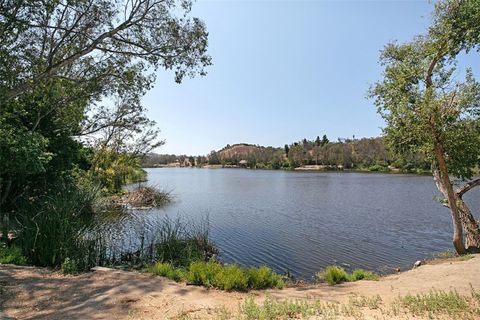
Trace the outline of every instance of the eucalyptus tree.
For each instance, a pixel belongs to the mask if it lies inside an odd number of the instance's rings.
[[[480,167],[480,85],[475,78],[471,69],[466,69],[464,80],[457,80],[458,68],[458,61],[465,53],[478,57],[480,48],[480,0],[451,0],[438,2],[435,7],[432,24],[426,34],[415,37],[411,42],[400,44],[395,42],[387,44],[381,53],[380,62],[384,68],[383,79],[372,87],[370,93],[374,98],[378,111],[386,121],[384,132],[388,145],[399,154],[411,154],[422,152],[430,160],[434,179],[439,190],[444,196],[444,205],[450,208],[453,224],[453,244],[457,252],[478,251],[480,247],[480,229],[471,211],[461,197],[473,187],[480,185],[480,179],[474,179],[474,169]],[[454,176],[465,183],[455,190]]]
[[[145,117],[145,109],[141,102],[142,95],[153,86],[157,69],[171,70],[175,74],[174,79],[179,83],[186,77],[206,74],[205,68],[211,64],[211,57],[207,54],[208,36],[205,25],[200,19],[190,17],[191,0],[52,0],[46,1],[24,0],[0,0],[0,191],[2,204],[11,196],[11,190],[16,188],[18,194],[22,194],[25,185],[35,177],[46,179],[46,172],[53,174],[67,171],[72,168],[74,159],[68,159],[69,155],[79,148],[78,137],[85,136],[93,137],[96,143],[129,153],[144,152],[162,143],[157,139],[154,124]]]

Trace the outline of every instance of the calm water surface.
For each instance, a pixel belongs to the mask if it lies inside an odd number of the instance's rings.
[[[282,273],[288,270],[295,276],[308,279],[325,266],[335,263],[343,265],[348,269],[358,267],[386,273],[396,267],[404,269],[410,267],[414,261],[427,257],[433,253],[452,249],[451,240],[452,231],[450,212],[432,199],[438,195],[431,176],[389,174],[337,173],[322,173],[224,169],[162,168],[148,170],[149,184],[172,191],[176,201],[165,208],[132,213],[115,222],[111,231],[121,237],[127,233],[147,232],[166,215],[173,216],[178,214],[194,219],[209,216],[212,238],[221,251],[220,260],[229,263],[233,262],[248,266],[265,264]],[[464,197],[477,216],[480,211],[480,191],[477,187]]]

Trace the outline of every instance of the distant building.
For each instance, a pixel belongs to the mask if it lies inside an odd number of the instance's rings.
[[[242,167],[247,167],[248,163],[248,161],[243,159],[244,160],[240,160],[239,162],[239,166]]]

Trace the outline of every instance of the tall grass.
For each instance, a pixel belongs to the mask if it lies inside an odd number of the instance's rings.
[[[198,222],[184,220],[180,217],[173,219],[166,216],[163,220],[157,233],[157,237],[155,241],[156,259],[161,262],[167,262],[176,267],[186,267],[195,261],[207,261],[219,252],[209,238],[209,222],[208,217]]]
[[[92,209],[98,190],[80,189],[70,185],[61,185],[51,189],[49,194],[32,198],[19,198],[16,219],[17,238],[16,242],[29,262],[33,265],[59,267],[68,258],[74,261],[78,266],[78,270],[86,270],[95,263],[96,254],[94,241],[88,241],[82,238],[82,234],[92,221],[93,213]]]

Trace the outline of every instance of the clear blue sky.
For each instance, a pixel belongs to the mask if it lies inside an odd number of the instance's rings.
[[[395,39],[404,42],[425,31],[428,25],[433,5],[427,1],[205,1],[199,0],[194,5],[192,15],[205,20],[209,33],[209,52],[213,59],[213,66],[209,67],[207,76],[184,80],[180,86],[174,82],[172,73],[159,70],[155,87],[144,98],[151,118],[157,121],[166,145],[155,151],[162,153],[203,155],[229,144],[244,142],[269,146],[279,146],[305,138],[313,139],[318,135],[327,134],[331,141],[341,137],[368,137],[380,135],[383,123],[371,101],[365,98],[369,86],[381,77],[381,69],[378,64],[379,51],[388,42]]]

